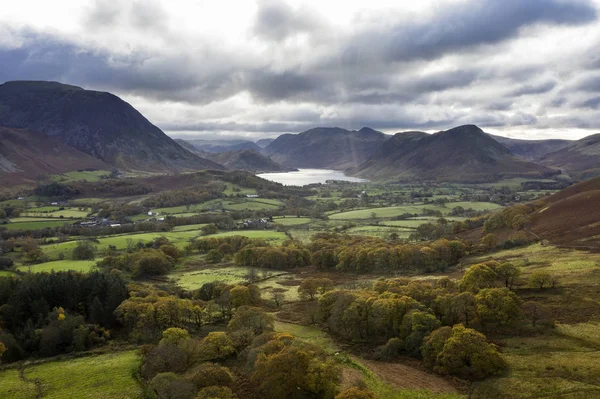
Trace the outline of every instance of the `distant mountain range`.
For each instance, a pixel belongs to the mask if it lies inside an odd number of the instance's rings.
[[[210,169],[242,169],[256,172],[292,170],[298,168],[324,168],[342,170],[349,174],[376,180],[399,181],[433,180],[438,181],[477,182],[517,176],[530,177],[551,176],[562,171],[577,179],[582,179],[600,175],[600,133],[577,141],[561,140],[521,140],[489,135],[475,125],[466,125],[433,134],[421,132],[406,132],[390,135],[365,127],[359,130],[350,130],[334,127],[319,127],[297,134],[283,134],[275,139],[247,140],[173,140],[126,102],[111,94],[53,82],[29,81],[17,81],[0,84],[0,176],[22,177],[30,180],[44,174],[83,169],[119,169],[127,171],[170,172]]]
[[[294,170],[293,168],[287,168],[274,161],[268,157],[253,149],[245,149],[222,152],[217,152],[213,153],[200,150],[194,145],[192,141],[188,141],[181,139],[175,139],[176,142],[190,151],[222,165],[228,169],[252,171],[256,173],[263,172],[280,172]]]
[[[319,127],[297,134],[284,134],[278,137],[264,148],[263,152],[277,162],[289,167],[298,168],[328,168],[342,170],[360,165],[372,156],[389,137],[383,133],[369,128],[363,128],[357,131],[350,131],[340,128],[327,128]]]
[[[102,161],[103,164],[122,169],[161,172],[206,169],[224,169],[220,165],[192,154],[177,144],[130,105],[111,93],[86,90],[79,87],[53,82],[29,81],[14,81],[0,85],[0,126],[12,129],[17,129],[29,138],[21,143],[27,146],[22,151],[30,150],[29,146],[33,137],[38,137],[41,144],[51,139],[62,144],[61,153],[69,152],[68,147]],[[58,147],[51,148],[39,148],[35,151],[43,164],[45,159],[52,156]],[[34,165],[22,165],[21,169],[26,169],[27,173],[45,173],[47,168]],[[19,142],[14,140],[10,152],[19,151]],[[1,155],[8,159],[12,156],[3,152]],[[78,165],[74,164],[72,168],[76,169]]]
[[[433,134],[418,132],[398,133],[384,143],[370,159],[349,171],[353,175],[379,179],[389,179],[402,181],[421,180],[476,182],[497,180],[501,178],[518,176],[539,177],[558,173],[551,169],[516,157],[504,146],[485,133],[475,125],[466,125]]]
[[[578,179],[585,179],[597,176],[600,176],[600,134],[595,134],[573,142],[559,150],[544,155],[539,158],[540,163],[558,168],[565,171]]]

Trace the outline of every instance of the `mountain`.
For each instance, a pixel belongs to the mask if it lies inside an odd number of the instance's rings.
[[[600,249],[600,206],[600,176],[569,187],[543,200],[547,205],[535,212],[531,219],[532,221],[531,230],[543,239],[548,239],[551,243],[583,248]]]
[[[595,134],[576,141],[559,150],[541,157],[539,161],[543,164],[561,169],[578,179],[584,179],[600,175],[600,134]]]
[[[256,146],[257,144],[260,148],[264,148],[266,147],[276,139],[271,138],[267,138],[265,139],[260,139],[256,141]]]
[[[219,153],[249,149],[260,151],[262,148],[255,143],[251,141],[243,140],[230,140],[232,141],[224,140],[185,140],[196,148],[201,150],[205,152],[215,153]]]
[[[570,145],[574,141],[558,139],[538,140],[527,140],[515,139],[493,135],[489,135],[495,140],[502,144],[514,155],[530,161],[534,161],[545,155],[559,150]]]
[[[285,167],[266,156],[252,149],[244,149],[244,150],[225,152],[226,153],[213,154],[209,158],[214,161],[225,166],[227,169],[235,169],[256,172],[281,172],[295,170],[292,168]]]
[[[13,81],[0,85],[0,126],[16,129],[24,129],[37,134],[50,137],[115,167],[127,170],[160,171],[192,170],[216,168],[220,170],[221,166],[197,156],[182,148],[129,104],[113,94],[83,89],[79,87],[54,82],[32,81]]]
[[[297,168],[328,168],[340,170],[359,165],[368,159],[385,141],[388,136],[382,133],[369,128],[363,128],[358,131],[350,131],[340,128],[329,128],[319,127],[297,134],[283,134],[270,143],[263,151],[275,161],[287,166]]]
[[[275,162],[268,157],[253,149],[241,149],[243,150],[215,153],[205,152],[195,147],[192,143],[182,139],[175,139],[176,142],[185,148],[194,153],[204,157],[224,166],[228,169],[243,170],[254,172],[280,172],[294,170],[290,168],[287,168]]]
[[[63,143],[60,140],[24,130],[0,127],[0,180],[15,183],[23,182],[27,180],[32,181],[39,176],[46,174],[62,173],[75,170],[88,169],[111,170],[110,166],[95,158]]]
[[[509,150],[474,125],[465,125],[430,135],[422,132],[412,132],[398,133],[384,143],[371,158],[357,167],[347,171],[352,174],[373,179],[391,179],[399,181],[425,180],[472,182],[494,181],[502,177],[521,176],[537,177],[544,174],[549,175],[559,173],[547,167],[519,159],[511,154]]]

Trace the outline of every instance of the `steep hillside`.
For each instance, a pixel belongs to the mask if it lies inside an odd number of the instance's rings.
[[[256,143],[260,148],[264,148],[266,147],[274,141],[276,139],[270,138],[266,138],[268,139],[260,139],[256,141]]]
[[[59,140],[25,130],[0,127],[0,180],[4,181],[17,182],[34,179],[44,174],[59,173],[83,169],[98,169],[111,170],[110,166],[95,158],[63,143]]]
[[[546,239],[553,243],[585,248],[586,247],[600,249],[600,192],[600,178],[595,178],[567,188],[549,197],[544,201],[548,204],[532,216],[532,231],[539,235],[542,239]]]
[[[595,134],[571,143],[570,145],[552,153],[546,155],[540,158],[540,163],[564,170],[576,178],[580,179],[584,179],[600,175],[600,134]]]
[[[495,140],[502,144],[514,155],[530,161],[534,161],[545,155],[559,150],[573,143],[571,140],[552,139],[544,140],[527,140],[515,139],[499,136],[489,135]]]
[[[520,176],[536,177],[544,174],[548,175],[558,173],[549,168],[519,159],[511,154],[507,148],[493,139],[475,125],[466,125],[429,135],[422,132],[399,133],[384,143],[370,159],[356,168],[350,169],[349,172],[358,176],[374,179],[390,179],[402,181],[425,180],[468,182],[478,182],[498,180],[503,177]]]
[[[280,136],[268,145],[263,151],[275,161],[289,167],[310,168],[328,168],[340,170],[356,166],[364,162],[373,154],[389,136],[369,128],[363,128],[358,131],[350,131],[340,128],[324,128],[320,127],[308,130],[299,134],[285,134]]]
[[[54,82],[28,81],[17,81],[0,84],[0,126],[19,129],[24,129],[49,136],[116,167],[128,170],[161,171],[186,170],[220,168],[217,164],[194,155],[177,144],[130,105],[116,96],[109,93],[86,90],[81,88]]]

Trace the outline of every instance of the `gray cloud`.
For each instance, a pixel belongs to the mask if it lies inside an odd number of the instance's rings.
[[[125,38],[119,49],[97,45],[93,39],[79,41],[42,30],[15,28],[9,32],[17,45],[0,47],[0,81],[23,79],[54,80],[141,98],[149,104],[148,111],[160,113],[162,103],[178,103],[175,120],[163,117],[161,127],[169,131],[270,133],[302,131],[317,125],[352,127],[368,126],[381,130],[444,129],[456,124],[475,123],[484,127],[549,126],[546,109],[576,110],[598,109],[599,98],[581,98],[586,93],[600,93],[600,77],[592,70],[600,65],[600,58],[591,55],[588,48],[561,56],[561,51],[553,52],[551,61],[544,52],[528,59],[518,47],[521,42],[544,35],[581,27],[597,18],[596,8],[588,1],[536,0],[474,0],[439,9],[420,20],[387,12],[367,21],[358,20],[347,30],[326,25],[323,18],[309,8],[295,8],[277,0],[260,2],[245,43],[238,46],[222,44],[209,37],[180,37],[165,9],[156,1],[116,2],[97,0],[82,21],[86,28],[98,35],[126,29],[139,35],[164,39],[155,46],[129,46]],[[575,127],[591,127],[596,120],[587,113],[573,116],[570,120]],[[203,120],[200,110],[210,105],[218,115]],[[224,102],[232,99],[249,102],[233,111]],[[253,109],[272,107],[269,118]],[[293,114],[298,105],[314,111]],[[579,77],[578,68],[585,69],[589,75]],[[556,123],[562,126],[570,122],[564,119]],[[291,40],[301,34],[303,40]]]

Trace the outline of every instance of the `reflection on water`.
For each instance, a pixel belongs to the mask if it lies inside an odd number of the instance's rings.
[[[347,176],[343,173],[344,172],[326,169],[299,169],[298,171],[278,173],[266,173],[258,174],[259,177],[286,185],[293,185],[300,186],[317,183],[325,183],[329,180],[337,180],[355,182],[366,182],[369,180]]]

